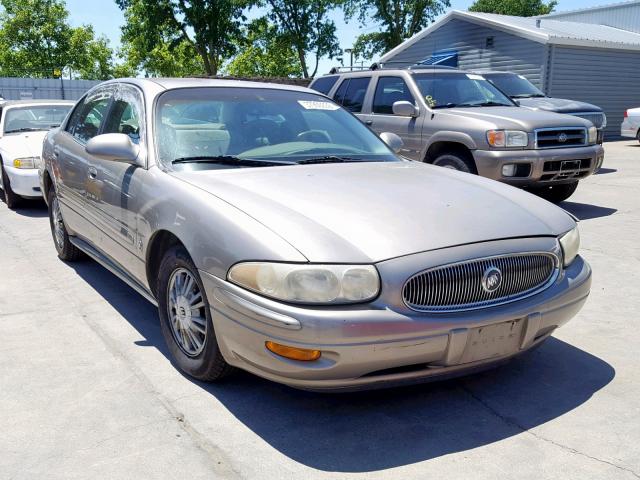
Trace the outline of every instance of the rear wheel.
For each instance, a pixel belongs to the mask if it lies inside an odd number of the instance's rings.
[[[214,330],[207,297],[197,270],[186,250],[181,246],[175,246],[166,253],[160,266],[158,278],[158,306],[162,332],[175,363],[185,373],[201,381],[217,381],[233,371],[233,367],[229,366],[221,354]]]
[[[433,162],[433,165],[439,166],[460,171],[467,173],[476,173],[475,165],[473,163],[469,158],[456,152],[448,152],[439,155]]]
[[[531,192],[553,203],[559,203],[567,199],[576,191],[579,182],[576,181],[572,183],[549,186],[535,189]]]
[[[55,190],[51,188],[48,196],[49,216],[51,230],[55,247],[59,258],[64,261],[72,262],[77,260],[82,256],[82,252],[74,245],[70,241],[62,216],[59,202]]]
[[[3,167],[1,167],[2,184],[4,201],[10,209],[15,209],[19,205],[21,198],[16,194],[12,190],[8,176],[5,171]]]

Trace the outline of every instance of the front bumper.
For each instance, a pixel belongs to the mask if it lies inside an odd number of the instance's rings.
[[[37,169],[19,169],[5,165],[4,168],[9,180],[11,188],[16,194],[25,197],[30,197],[35,198],[42,197],[39,178]]]
[[[637,138],[638,133],[640,130],[640,117],[636,120],[629,118],[625,118],[621,125],[621,136],[631,138]]]
[[[582,147],[532,150],[473,150],[473,154],[479,175],[510,184],[516,186],[538,186],[573,182],[591,175],[601,167],[604,159],[604,149],[600,144]],[[531,166],[526,176],[508,177],[502,174],[503,166],[509,164],[523,164]]]
[[[288,305],[261,297],[202,271],[201,275],[210,304],[218,342],[226,362],[265,378],[299,388],[328,391],[379,388],[401,384],[421,382],[466,374],[501,363],[537,345],[577,313],[588,297],[591,281],[591,268],[579,256],[570,267],[563,271],[554,285],[534,296],[504,305],[472,311],[443,314],[419,313],[397,305],[384,294],[372,304],[347,307],[305,307]],[[473,329],[512,321],[522,321],[522,330],[512,349],[503,355],[466,362]],[[322,350],[322,358],[313,362],[292,361],[276,355],[264,348],[267,340],[295,347]],[[412,262],[406,259],[398,261],[381,262],[378,267],[383,277],[403,262]]]

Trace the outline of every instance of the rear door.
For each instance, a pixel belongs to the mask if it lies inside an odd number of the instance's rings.
[[[370,107],[365,114],[359,116],[372,130],[378,134],[385,132],[391,132],[400,136],[405,144],[400,154],[411,159],[421,161],[422,133],[422,126],[423,120],[422,116],[414,117],[398,116],[393,114],[393,103],[400,101],[408,101],[417,106],[416,100],[407,83],[402,77],[393,75],[385,76],[381,75],[377,79]]]

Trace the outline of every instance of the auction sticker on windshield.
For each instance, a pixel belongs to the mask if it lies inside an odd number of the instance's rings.
[[[334,104],[330,102],[318,101],[297,100],[302,107],[306,109],[319,110],[336,110],[340,108],[337,104]]]
[[[483,76],[475,74],[466,74],[467,77],[472,80],[485,80],[485,78]]]

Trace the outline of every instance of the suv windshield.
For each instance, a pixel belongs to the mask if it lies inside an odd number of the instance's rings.
[[[509,96],[514,98],[546,97],[540,90],[527,80],[524,76],[510,73],[506,74],[488,74],[482,75],[488,80]]]
[[[4,134],[9,133],[31,131],[48,130],[51,128],[59,126],[73,105],[39,105],[41,106],[21,107],[16,107],[7,109],[4,123]]]
[[[482,76],[473,74],[457,73],[417,73],[412,75],[427,103],[431,108],[473,107],[490,106],[514,106],[513,102]]]
[[[330,163],[360,161],[399,161],[390,149],[370,130],[356,118],[325,97],[309,93],[272,89],[250,88],[206,87],[173,89],[160,96],[156,110],[156,141],[160,161],[165,165],[172,164],[181,169],[224,168],[262,166],[302,163]]]

